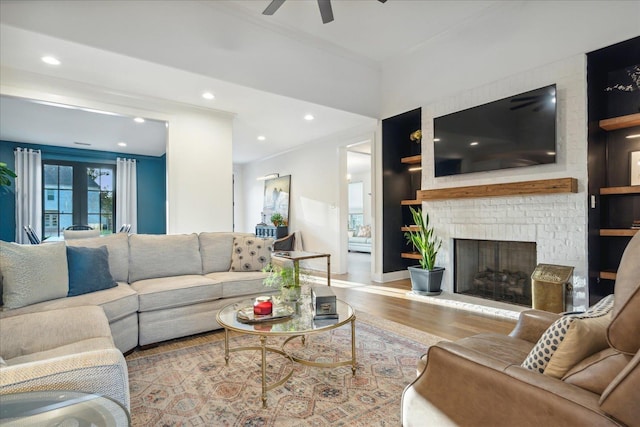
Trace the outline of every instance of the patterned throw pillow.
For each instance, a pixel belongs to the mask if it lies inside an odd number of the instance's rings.
[[[234,237],[232,260],[230,271],[260,271],[269,264],[271,257],[270,249],[273,244],[274,239],[264,239],[253,236],[242,236],[238,237]]]
[[[528,369],[541,373],[545,373],[547,366],[558,349],[560,345],[567,335],[573,322],[579,322],[585,319],[599,318],[607,315],[613,307],[613,295],[609,295],[583,313],[571,314],[566,315],[555,321],[543,334],[524,361],[521,366]]]

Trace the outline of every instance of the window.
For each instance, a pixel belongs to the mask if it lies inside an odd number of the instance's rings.
[[[114,232],[115,205],[115,167],[110,165],[97,165],[73,162],[45,161],[43,165],[43,211],[44,237],[59,236],[65,228],[75,224],[88,225],[95,229],[100,229],[102,234],[109,234]]]
[[[354,230],[363,225],[364,219],[364,186],[363,182],[351,182],[348,187],[348,207],[349,211],[348,228],[350,230]]]

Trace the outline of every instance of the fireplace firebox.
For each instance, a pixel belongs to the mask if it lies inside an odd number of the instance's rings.
[[[454,239],[454,292],[499,301],[531,307],[531,275],[536,267],[536,243],[531,242],[498,241],[488,240]]]

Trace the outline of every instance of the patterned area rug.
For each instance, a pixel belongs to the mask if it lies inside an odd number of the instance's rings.
[[[402,390],[416,377],[416,362],[428,347],[443,339],[438,337],[362,313],[358,313],[356,323],[357,374],[353,376],[350,366],[331,368],[310,367],[290,362],[280,354],[267,355],[267,374],[270,382],[284,377],[292,366],[294,372],[290,379],[282,385],[269,391],[267,395],[267,408],[263,409],[261,400],[260,351],[231,352],[229,366],[224,365],[224,334],[220,332],[166,343],[152,349],[135,351],[127,356],[130,377],[132,424],[136,426],[283,426],[400,426],[400,403]],[[288,350],[315,361],[330,361],[350,359],[350,327],[346,325],[330,332],[308,336],[304,347],[298,338],[286,345]],[[259,345],[258,336],[231,335],[230,347]],[[267,344],[277,348],[282,339],[274,338]]]

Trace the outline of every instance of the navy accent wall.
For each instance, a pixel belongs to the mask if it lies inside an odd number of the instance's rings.
[[[98,163],[115,165],[117,157],[124,157],[137,159],[138,233],[143,234],[166,234],[166,156],[155,157],[130,154],[31,144],[4,141],[0,141],[0,162],[7,163],[8,167],[13,170],[15,165],[14,148],[19,147],[41,150],[43,160],[61,160]],[[0,240],[9,241],[15,241],[15,186],[13,183],[10,188],[0,187]]]

